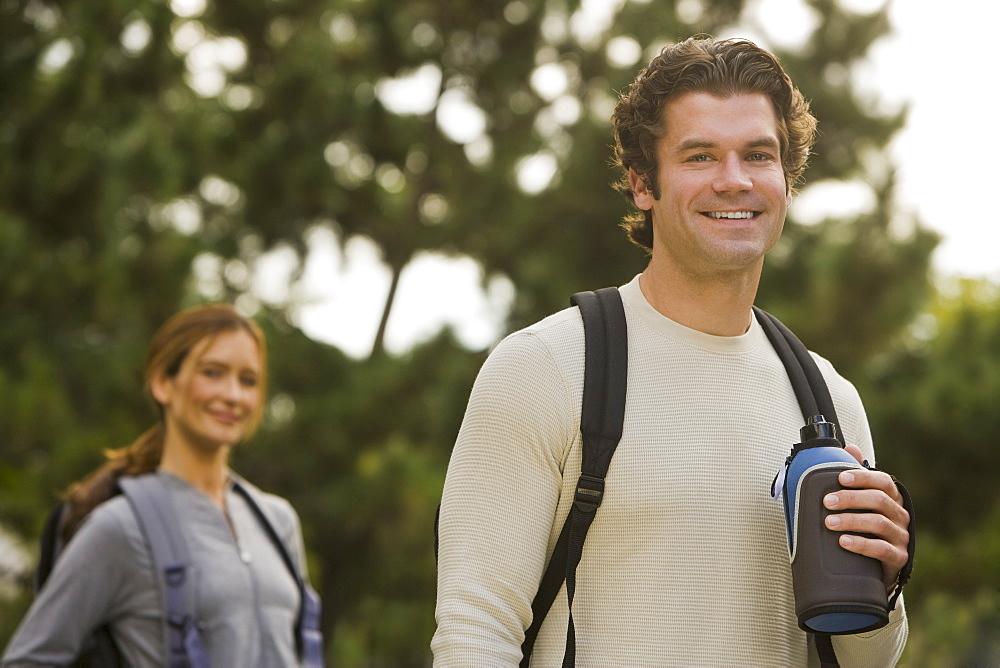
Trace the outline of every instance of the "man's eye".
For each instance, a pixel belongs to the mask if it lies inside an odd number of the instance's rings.
[[[688,159],[689,162],[705,162],[711,159],[709,155],[705,154],[699,154],[689,157]]]
[[[766,161],[771,159],[771,156],[769,154],[758,152],[750,154],[748,157],[749,160],[754,161]]]

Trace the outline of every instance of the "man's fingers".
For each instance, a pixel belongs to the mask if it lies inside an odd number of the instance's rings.
[[[908,533],[905,528],[885,515],[878,512],[844,512],[829,515],[824,524],[833,531],[866,534],[878,537],[894,545],[905,547],[908,541]]]
[[[824,499],[824,506],[830,510],[843,511],[872,511],[866,514],[877,514],[883,516],[900,529],[904,531],[909,524],[909,515],[901,503],[901,499],[897,500],[881,489],[865,487],[860,489],[846,489],[837,491],[827,495]]]
[[[865,469],[850,469],[842,472],[838,477],[838,482],[845,487],[857,489],[876,489],[883,492],[898,505],[902,506],[902,498],[891,476],[884,472]]]
[[[826,495],[823,501],[825,508],[838,512],[828,515],[825,521],[827,528],[842,533],[838,540],[841,546],[850,551],[876,559],[881,562],[884,580],[889,586],[907,561],[909,514],[902,505],[902,498],[890,476],[882,472],[863,469],[851,469],[840,474],[839,482],[847,488]]]
[[[908,558],[907,551],[881,539],[849,534],[842,534],[839,538],[839,543],[843,548],[856,553],[876,559],[881,563],[884,583],[889,586],[894,582],[899,572],[907,562]]]

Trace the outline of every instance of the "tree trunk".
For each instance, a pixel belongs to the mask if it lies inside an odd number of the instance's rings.
[[[383,355],[385,351],[384,346],[384,339],[388,321],[391,313],[403,266],[392,265],[392,277],[390,287],[372,349],[370,358]]]

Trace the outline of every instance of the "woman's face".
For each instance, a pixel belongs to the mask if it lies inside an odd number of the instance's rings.
[[[214,450],[221,446],[230,446],[242,438],[261,404],[260,378],[262,373],[260,351],[254,338],[244,330],[235,330],[202,339],[185,358],[175,377],[163,376],[152,385],[154,398],[162,405],[169,439],[177,438],[199,449]]]

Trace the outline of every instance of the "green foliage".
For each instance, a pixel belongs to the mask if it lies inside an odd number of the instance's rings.
[[[900,664],[904,666],[934,668],[938,666],[994,666],[1000,664],[1000,600],[995,589],[985,588],[973,596],[956,596],[943,589],[932,591],[917,611],[910,612],[911,626],[910,638]]]
[[[697,13],[692,3],[625,2],[606,31],[575,38],[569,17],[584,4],[573,0],[516,0],[510,3],[365,0],[208,1],[200,17],[177,17],[166,2],[0,0],[0,226],[0,523],[33,544],[58,492],[99,464],[102,450],[127,444],[157,416],[140,389],[143,352],[153,330],[180,307],[210,299],[235,300],[264,324],[270,344],[272,394],[262,431],[234,455],[234,467],[261,486],[290,498],[302,517],[311,573],[323,597],[330,658],[340,665],[425,664],[434,623],[433,519],[451,447],[483,352],[462,350],[448,331],[402,356],[385,355],[379,338],[371,359],[356,360],[304,336],[287,317],[296,304],[260,304],[251,287],[260,256],[281,245],[305,257],[307,231],[331,228],[343,243],[360,234],[373,240],[395,276],[423,249],[470,256],[482,264],[484,279],[507,276],[518,289],[507,327],[520,327],[564,306],[572,291],[624,282],[643,268],[645,256],[627,243],[616,224],[628,207],[611,188],[609,111],[637,68],[609,63],[606,46],[613,37],[630,37],[644,48],[738,23],[745,9],[741,0],[703,0]],[[867,401],[883,467],[907,480],[923,521],[917,574],[909,590],[912,665],[997,662],[995,598],[998,523],[996,467],[989,466],[997,419],[990,403],[1000,389],[997,298],[944,300],[929,307],[928,261],[937,238],[893,210],[894,172],[881,155],[906,115],[880,115],[853,91],[849,69],[887,29],[887,10],[859,16],[830,0],[809,0],[824,19],[803,50],[778,53],[822,123],[808,178],[869,182],[877,203],[871,212],[807,227],[790,220],[761,280],[761,305],[778,315],[857,384]],[[484,133],[468,145],[449,137],[438,117],[445,96],[458,96],[481,109]],[[427,108],[396,114],[383,100],[384,86],[421,68],[432,73]],[[517,168],[524,157],[549,155],[558,167],[551,185],[531,194],[517,185]],[[557,66],[567,82],[559,97],[541,94],[530,81],[540,65]],[[22,592],[0,600],[0,646],[27,602]],[[203,69],[213,53],[230,58],[220,67]]]
[[[1000,580],[1000,502],[986,520],[956,538],[939,538],[936,533],[921,532],[919,574],[907,594],[920,605],[910,607],[911,635],[902,663],[908,666],[938,666],[943,665],[988,666],[1000,664],[1000,592],[996,585]]]
[[[859,389],[866,401],[874,437],[879,446],[879,467],[892,472],[909,487],[917,513],[918,545],[914,575],[906,593],[912,633],[903,665],[924,666],[953,665],[995,665],[1000,659],[1000,508],[1000,478],[994,465],[996,438],[1000,424],[995,404],[1000,388],[1000,306],[998,286],[982,281],[953,281],[910,326],[905,337],[870,360]]]
[[[762,277],[759,303],[784,321],[813,349],[834,363],[840,373],[852,379],[863,373],[866,361],[884,349],[888,343],[901,334],[919,313],[931,290],[927,268],[938,239],[937,234],[918,226],[902,240],[894,232],[890,182],[881,192],[876,210],[849,220],[831,219],[812,227],[788,226]]]
[[[272,410],[260,434],[238,454],[234,465],[245,475],[267,489],[279,490],[293,503],[303,519],[315,583],[322,596],[336,665],[360,665],[365,659],[395,666],[423,656],[434,628],[433,605],[436,580],[433,541],[434,518],[450,450],[475,375],[484,355],[462,351],[447,333],[401,357],[380,356],[362,364],[348,359],[334,349],[320,347],[299,333],[285,328],[268,328],[272,351],[281,350],[271,363],[274,379]]]
[[[0,636],[3,640],[3,645],[6,646],[7,642],[13,635],[22,616],[26,613],[31,602],[30,590],[23,587],[19,591],[9,596],[0,594],[0,609],[3,613],[0,617]]]
[[[998,507],[1000,483],[993,450],[1000,427],[1000,415],[996,409],[996,397],[1000,395],[1000,302],[997,298],[997,287],[982,282],[963,282],[954,297],[941,297],[912,327],[909,337],[872,363],[871,392],[879,398],[868,406],[873,428],[886,444],[883,457],[903,480],[912,480],[911,493],[921,502],[921,524],[950,539],[975,529]]]

